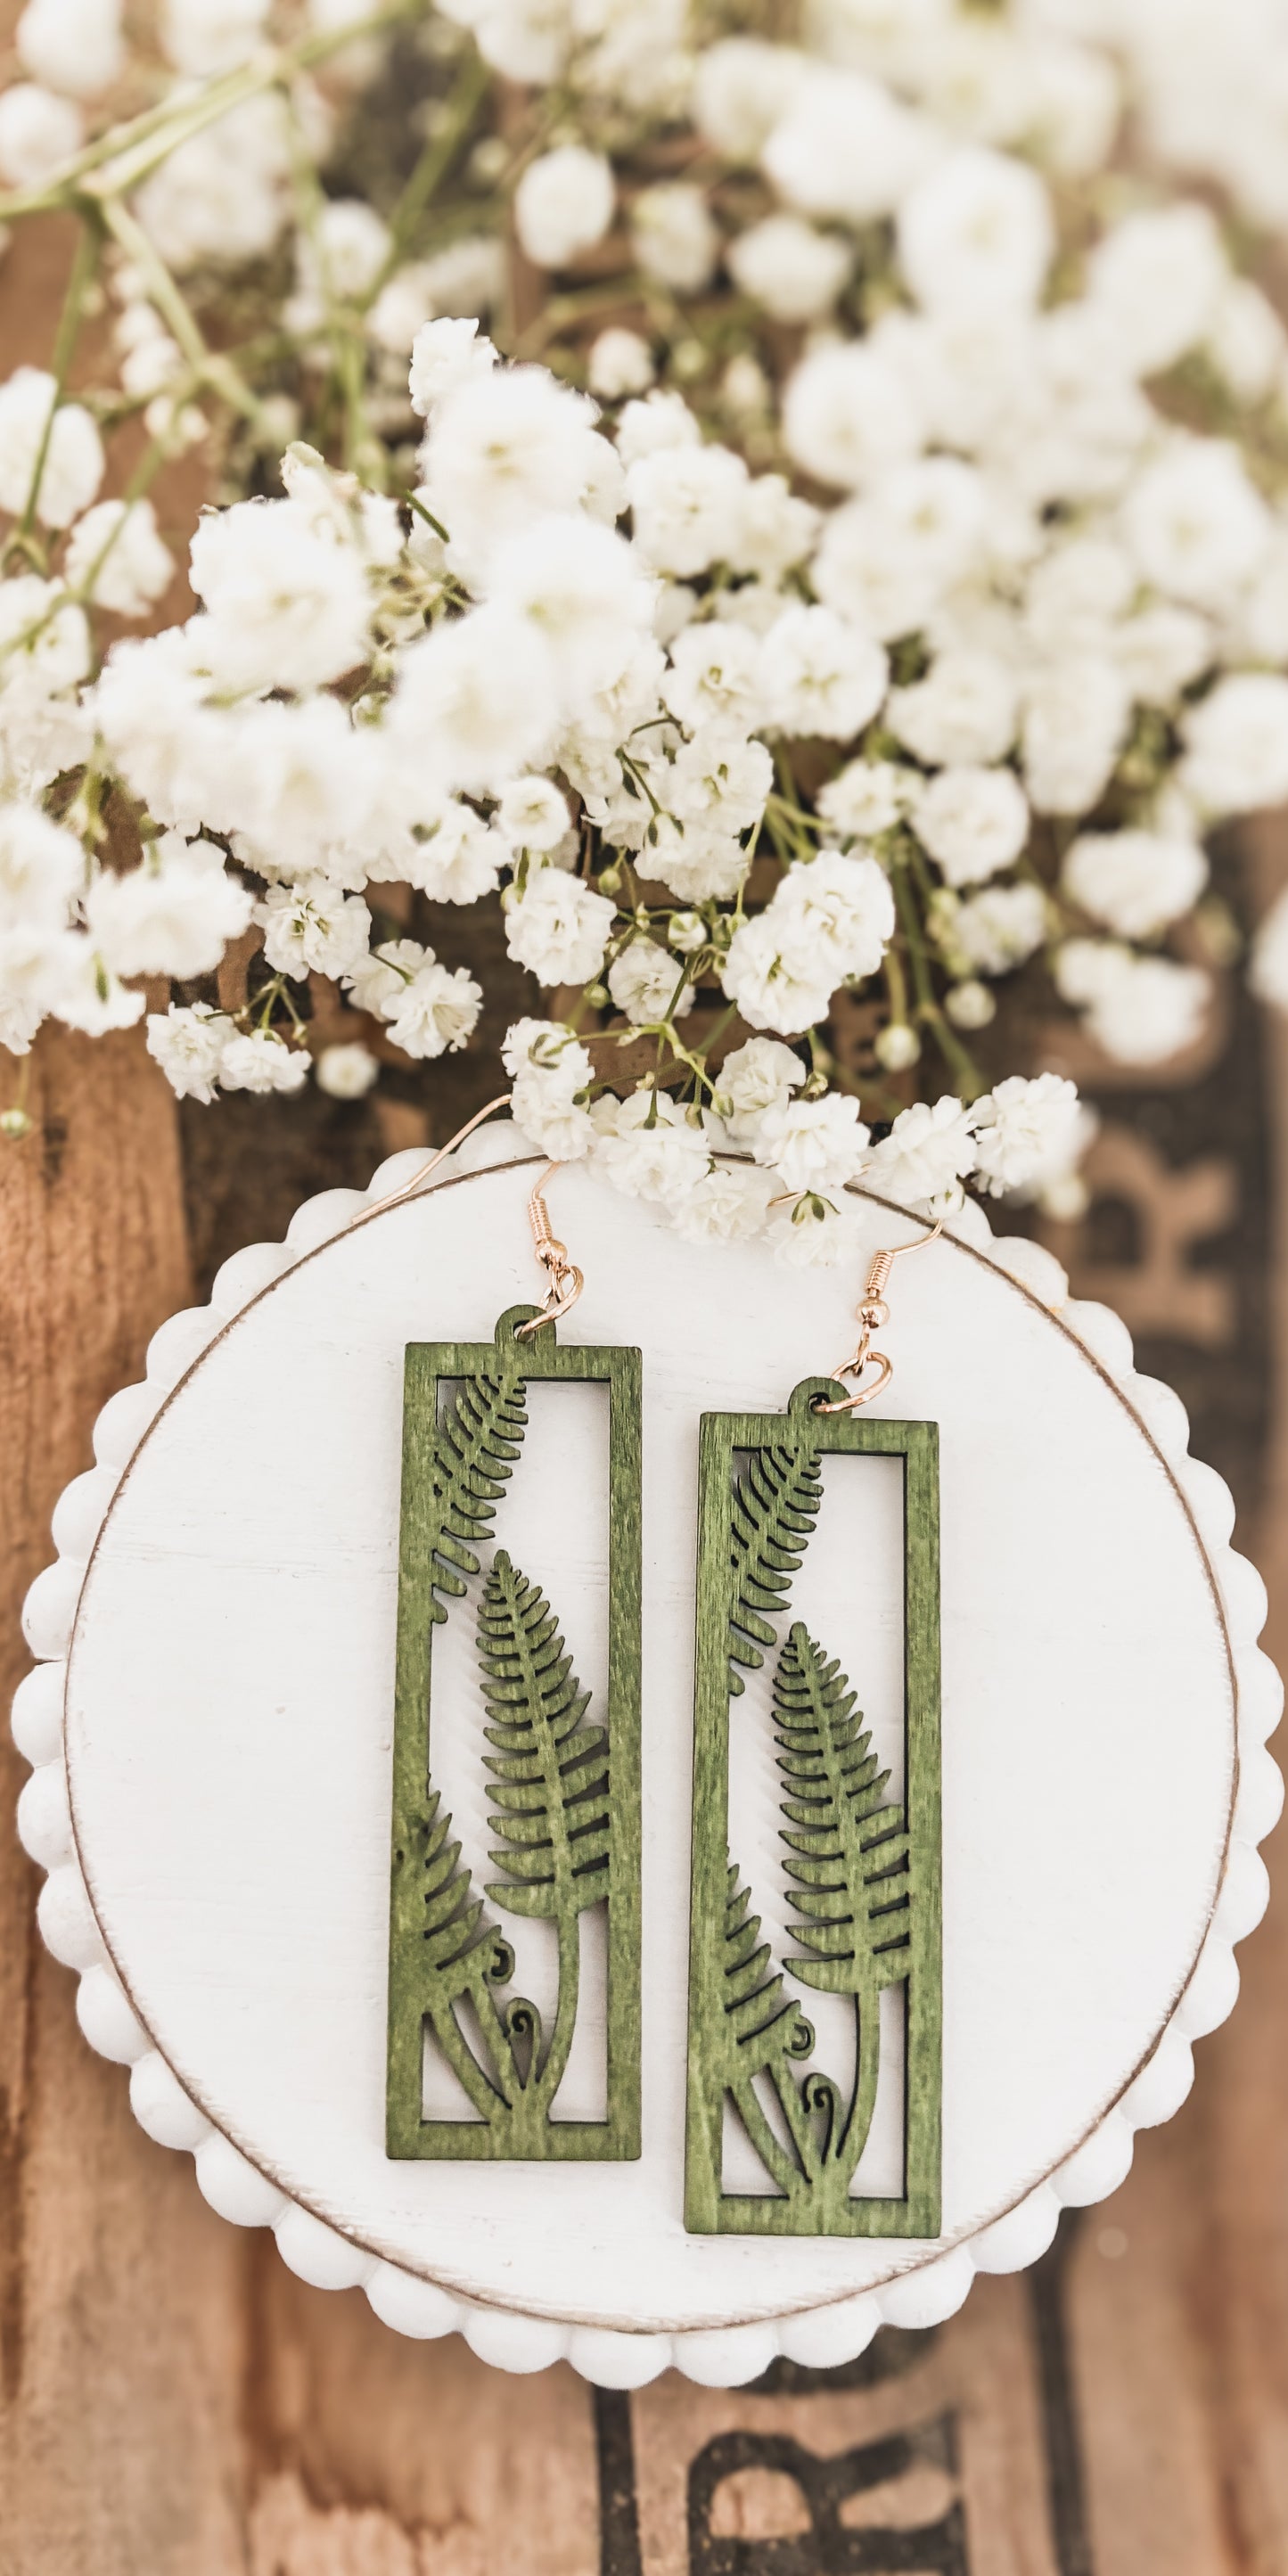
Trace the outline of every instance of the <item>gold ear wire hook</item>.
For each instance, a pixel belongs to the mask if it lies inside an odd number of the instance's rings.
[[[531,1337],[547,1323],[557,1323],[576,1303],[585,1285],[582,1271],[569,1259],[566,1245],[553,1234],[544,1195],[545,1187],[560,1165],[552,1160],[532,1188],[527,1204],[536,1259],[546,1272],[549,1285],[541,1312],[516,1328],[516,1337]]]
[[[360,1213],[369,1214],[391,1207],[415,1195],[438,1167],[472,1132],[497,1111],[511,1108],[511,1095],[502,1095],[494,1099],[472,1116],[451,1139],[414,1172],[406,1182]]]
[[[834,1382],[856,1381],[854,1394],[831,1402],[817,1400],[814,1409],[823,1416],[850,1413],[873,1400],[890,1383],[894,1365],[884,1353],[871,1348],[872,1335],[890,1319],[884,1293],[894,1261],[925,1248],[943,1232],[945,1220],[941,1217],[929,1232],[911,1244],[877,1251],[873,1256],[865,1289],[855,1312],[861,1329],[854,1354],[832,1372]],[[862,1381],[869,1370],[876,1372],[865,1385]]]
[[[559,1163],[550,1161],[532,1188],[527,1204],[536,1258],[547,1274],[547,1293],[541,1311],[516,1329],[519,1337],[530,1337],[547,1323],[556,1323],[575,1305],[585,1285],[582,1271],[568,1259],[567,1247],[553,1234],[543,1192]],[[497,1111],[511,1108],[511,1095],[500,1095],[483,1107],[401,1185],[361,1213],[368,1214],[389,1208],[417,1194],[436,1169],[474,1130]]]

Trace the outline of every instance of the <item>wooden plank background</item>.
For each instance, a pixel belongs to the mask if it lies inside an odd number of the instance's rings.
[[[382,2328],[359,2293],[315,2293],[284,2270],[268,2237],[230,2230],[201,2202],[187,2161],[155,2147],[132,2122],[123,2072],[92,2057],[74,2024],[74,1979],[43,1953],[34,1925],[36,1884],[8,1821],[26,1767],[0,1743],[0,2567],[6,2576],[597,2576],[883,2576],[1279,2576],[1288,2566],[1288,1933],[1279,1908],[1243,1950],[1244,1996],[1232,2024],[1199,2046],[1196,2090],[1173,2125],[1140,2139],[1133,2172],[1114,2199],[1071,2223],[1032,2275],[980,2282],[960,2316],[930,2336],[884,2333],[858,2365],[830,2375],[781,2366],[757,2389],[718,2395],[670,2375],[632,2398],[591,2391],[566,2368],[517,2382],[489,2371],[460,2343],[407,2345]],[[244,1241],[277,1234],[308,1190],[366,1178],[379,1155],[426,1132],[414,1105],[232,1102],[179,1115],[134,1033],[96,1043],[53,1030],[35,1052],[32,1138],[0,1156],[0,1654],[6,1696],[25,1666],[16,1620],[25,1585],[47,1558],[49,1508],[85,1464],[95,1410],[138,1369],[150,1331]],[[1288,1113],[1288,1039],[1243,1009],[1173,1081],[1091,1074],[1103,1112],[1092,1225],[1058,1244],[1081,1290],[1115,1301],[1140,1337],[1144,1364],[1174,1378],[1195,1417],[1195,1444],[1236,1486],[1241,1532],[1272,1587],[1271,1651],[1288,1657]],[[0,285],[6,363],[42,353],[64,248],[52,227]],[[1281,832],[1263,830],[1234,862],[1256,910],[1287,871]],[[473,1058],[437,1094],[437,1133],[486,1096],[491,1069]],[[182,487],[167,497],[176,522],[192,503]]]

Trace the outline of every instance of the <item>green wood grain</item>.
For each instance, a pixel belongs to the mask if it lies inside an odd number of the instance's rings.
[[[391,2159],[628,2160],[640,2154],[641,1359],[638,1350],[558,1346],[552,1329],[518,1342],[515,1328],[538,1310],[520,1306],[500,1317],[492,1344],[413,1344],[406,1348],[391,1850],[386,2145]],[[609,1389],[608,1674],[603,1723],[582,1724],[585,1696],[572,1684],[551,1608],[501,1552],[483,1585],[474,1543],[491,1536],[526,1426],[526,1382],[604,1383]],[[432,1784],[432,1635],[446,1616],[477,1618],[494,1753],[485,1754],[504,1881],[476,1891]],[[576,2008],[578,1916],[593,1901],[608,1904],[607,2120],[552,2119],[549,2109],[567,2060]],[[514,1977],[514,1951],[484,1901],[516,1916],[549,1915],[560,1933],[560,2015],[547,2043],[532,2005],[499,1992]],[[427,2018],[473,2105],[474,2120],[422,2117],[424,2026]],[[532,1855],[547,1839],[555,1856],[548,1870]],[[455,1393],[440,1417],[442,1388]]]
[[[942,2000],[938,1426],[816,1413],[814,1399],[838,1389],[821,1379],[797,1387],[785,1415],[705,1415],[700,1423],[693,1845],[684,2223],[694,2233],[935,2238],[940,2228]],[[900,1457],[904,1470],[905,1810],[889,1809],[844,1677],[800,1627],[788,1634],[790,1584],[818,1515],[818,1461],[827,1454]],[[824,2073],[797,2075],[790,2061],[807,2054],[793,2036],[791,2005],[727,1848],[730,1702],[748,1636],[758,1652],[781,1647],[776,1696],[790,1875],[803,1955],[781,1964],[805,1982],[854,1996],[858,2039],[855,2093],[848,2109]],[[876,2083],[875,2010],[881,1984],[906,1987],[905,2176],[902,2196],[856,2196],[848,2187],[867,2135]],[[725,2192],[722,2182],[724,2104],[730,2095],[776,2188],[766,2196]],[[772,2085],[794,2151],[789,2156],[750,2089],[753,2073]]]

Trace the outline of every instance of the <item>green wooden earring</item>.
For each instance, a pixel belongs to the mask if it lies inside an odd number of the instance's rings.
[[[828,1379],[798,1385],[784,1414],[703,1416],[700,1436],[693,1838],[685,2223],[693,2233],[935,2238],[940,2228],[941,2024],[940,1713],[938,1435],[935,1423],[858,1420],[854,1409],[889,1382],[890,1364],[870,1347],[870,1331],[887,1317],[880,1295],[893,1256],[881,1254],[860,1310],[864,1336],[844,1372],[860,1385],[848,1398]],[[893,1803],[849,1681],[825,1645],[790,1616],[790,1592],[821,1511],[823,1456],[900,1458],[904,1482],[904,1804]],[[727,1838],[731,1702],[744,1693],[743,1673],[773,1657],[773,1723],[782,1788],[783,1871],[797,1949],[776,1964]],[[897,1987],[905,2004],[904,2177],[900,2194],[863,2194],[853,2183],[871,2127],[880,2071],[880,1993]],[[814,2032],[786,1980],[808,1989],[852,1998],[856,2023],[854,2079],[846,2091],[813,2064]],[[726,2191],[723,2180],[725,2106],[731,2105],[766,2174],[764,2192]]]
[[[390,1902],[386,2147],[390,2158],[522,2160],[629,2159],[640,2155],[640,1573],[641,1357],[635,1349],[556,1346],[553,1325],[579,1292],[580,1274],[545,1257],[551,1241],[539,1190],[531,1202],[536,1245],[553,1282],[545,1310],[518,1306],[501,1315],[491,1344],[414,1344],[406,1348]],[[609,1389],[609,1636],[606,1702],[598,1711],[575,1677],[556,1609],[500,1548],[484,1577],[479,1550],[504,1523],[505,1490],[527,1429],[525,1386],[534,1381],[601,1383]],[[432,1638],[449,1615],[472,1618],[485,1701],[492,1860],[500,1875],[477,1890],[433,1778]],[[607,1908],[607,2119],[560,2118],[554,2109],[578,2017],[581,1915],[598,1904]],[[558,2006],[548,2032],[534,2004],[512,1989],[517,1952],[498,1918],[554,1923],[558,1947]],[[424,2116],[424,2058],[427,2030],[467,2095],[473,2119]]]

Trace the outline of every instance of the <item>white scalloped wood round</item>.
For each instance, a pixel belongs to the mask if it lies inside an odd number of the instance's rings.
[[[994,1241],[978,1211],[895,1277],[886,1414],[938,1419],[942,1446],[944,1709],[944,2235],[935,2245],[688,2237],[681,2219],[696,1445],[702,1409],[771,1410],[850,1345],[854,1275],[783,1272],[762,1248],[693,1247],[577,1169],[558,1173],[551,1208],[588,1281],[564,1338],[635,1343],[645,1352],[644,2153],[639,2164],[524,2167],[388,2162],[383,2149],[384,1994],[402,1352],[408,1339],[485,1339],[499,1311],[535,1294],[523,1206],[533,1167],[506,1127],[476,1137],[426,1194],[341,1232],[417,1165],[399,1155],[363,1194],[332,1190],[299,1210],[284,1246],[252,1246],[223,1267],[209,1307],[171,1318],[150,1344],[147,1383],[114,1397],[95,1426],[96,1467],[66,1490],[54,1519],[59,1561],[32,1585],[25,1624],[37,1665],[14,1701],[14,1737],[34,1769],[19,1804],[22,1839],[48,1873],[38,1911],[47,1945],[81,1974],[79,2017],[90,2044],[127,2068],[135,2116],[160,2143],[192,2153],[204,2196],[232,2224],[273,2226],[284,2260],[318,2287],[360,2286],[391,2328],[422,2338],[460,2329],[485,2360],[524,2371],[565,2356],[602,2384],[639,2385],[671,2362],[707,2385],[746,2381],[778,2354],[818,2367],[854,2356],[883,2321],[924,2326],[954,2312],[976,2271],[1022,2267],[1049,2243],[1061,2208],[1102,2198],[1128,2170],[1134,2130],[1170,2117],[1189,2090],[1192,2040],[1226,2017],[1238,1988],[1232,1947],[1261,1917],[1267,1881],[1255,1847],[1279,1814],[1282,1784],[1265,1747],[1283,1692],[1256,1643],[1266,1607],[1258,1576],[1228,1549],[1233,1510],[1221,1480],[1187,1458],[1185,1414],[1170,1390],[1132,1374],[1130,1337],[1107,1309],[1070,1303],[1059,1266],[1032,1244]],[[592,1460],[574,1423],[538,1491],[547,1532]],[[872,1203],[868,1243],[907,1241],[908,1222]]]

